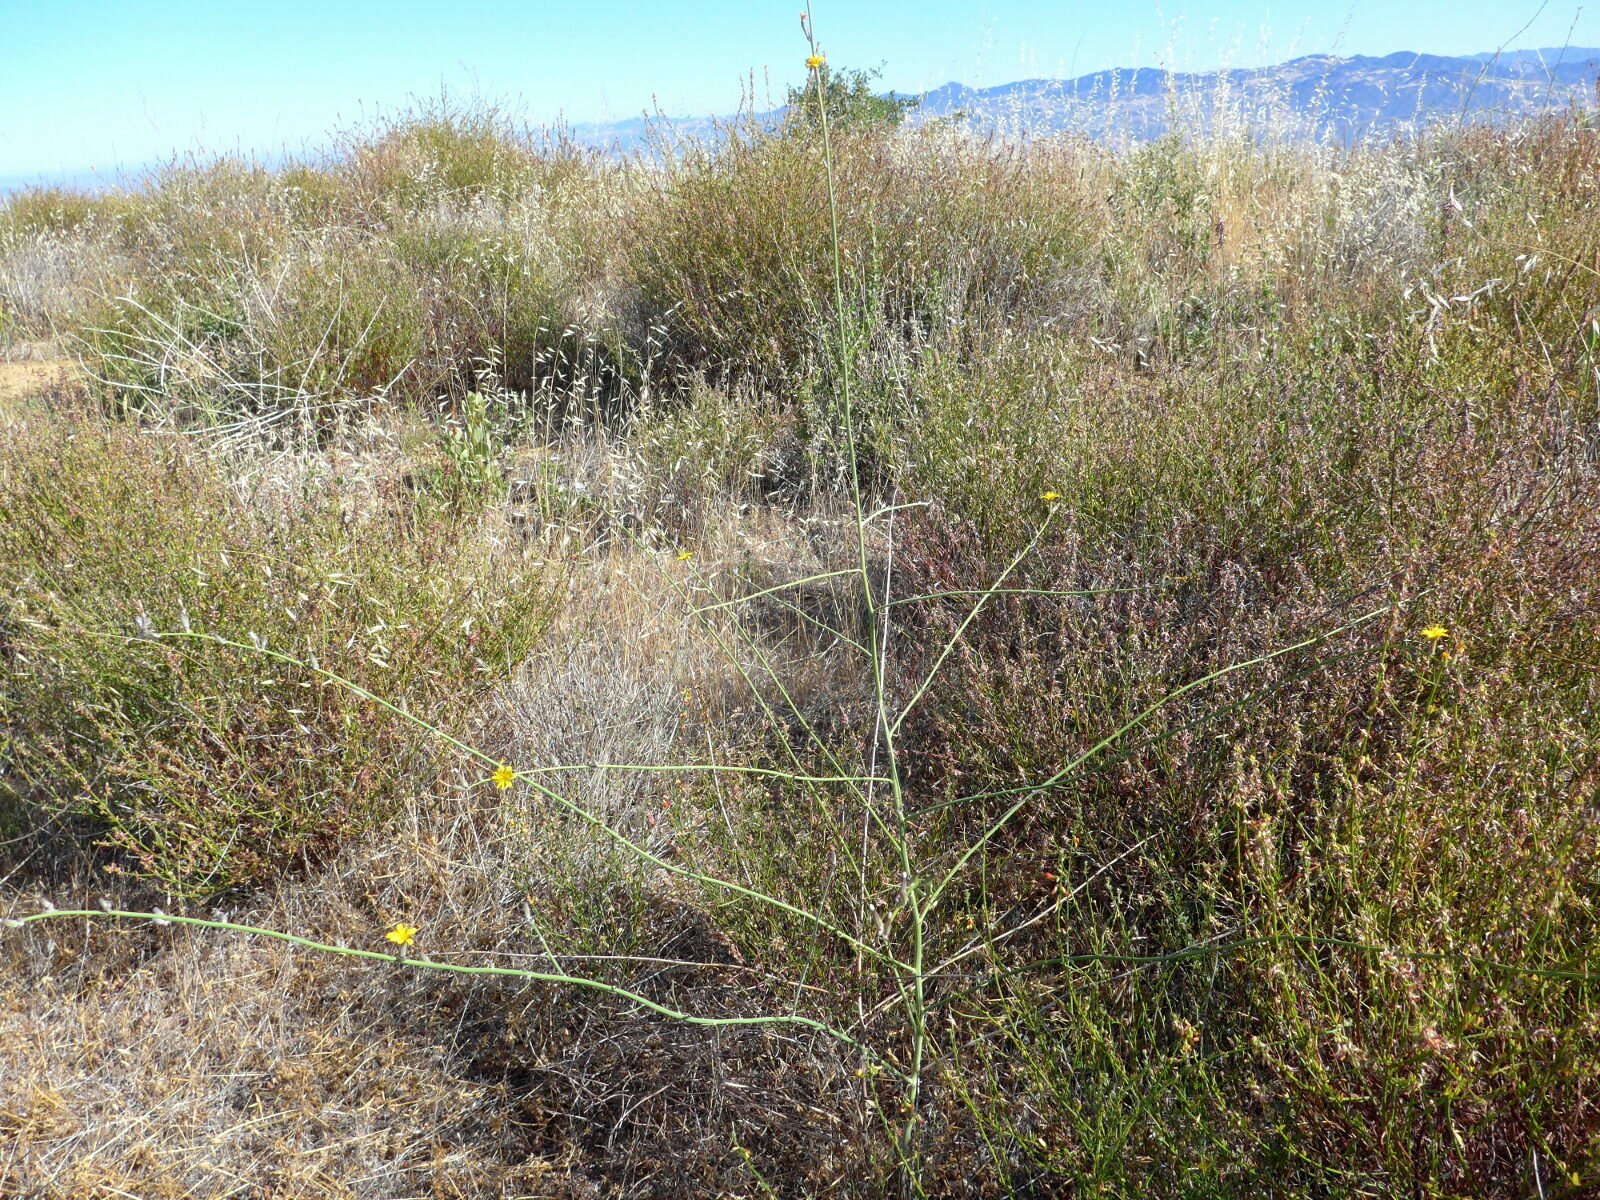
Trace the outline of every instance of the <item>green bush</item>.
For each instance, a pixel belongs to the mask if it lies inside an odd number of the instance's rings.
[[[319,676],[312,663],[449,727],[460,720],[476,694],[507,672],[538,638],[548,606],[541,584],[505,561],[487,561],[462,527],[440,525],[405,535],[381,517],[351,525],[336,493],[272,512],[265,496],[241,499],[209,463],[148,436],[61,419],[12,439],[0,461],[0,569],[4,574],[3,637],[7,667],[0,695],[0,721],[8,731],[5,781],[19,803],[93,818],[132,868],[184,896],[270,880],[299,862],[327,854],[392,812],[404,794],[429,785],[429,740],[405,719]],[[265,657],[252,646],[292,657],[299,664]],[[185,632],[236,642],[241,650]]]
[[[442,375],[428,355],[427,312],[413,276],[384,247],[364,238],[333,237],[297,246],[259,273],[243,263],[213,260],[209,273],[182,284],[105,297],[85,316],[80,345],[118,408],[226,427],[239,419],[303,414],[314,429],[327,425],[343,400],[428,394]]]
[[[74,232],[91,223],[104,219],[105,214],[116,212],[116,206],[83,192],[41,187],[21,189],[6,198],[4,206],[0,211],[0,245],[31,234],[62,234]]]
[[[1079,320],[1093,308],[1097,221],[1093,163],[1070,152],[1033,155],[924,131],[896,138],[868,128],[835,140],[845,297],[850,323],[863,330],[883,328],[914,341],[936,334],[959,338],[975,325]],[[834,314],[827,187],[815,138],[735,129],[717,150],[694,153],[668,171],[659,200],[640,209],[632,235],[631,270],[653,325],[665,332],[671,352],[694,367],[773,380],[831,352],[824,349]]]
[[[414,278],[386,244],[367,239],[334,238],[304,246],[282,266],[277,290],[246,310],[272,380],[278,385],[315,396],[370,395],[394,386],[401,395],[424,391],[428,372],[426,313]]]
[[[874,85],[882,76],[882,69],[835,68],[826,63],[811,73],[804,87],[788,89],[785,119],[813,133],[820,133],[822,122],[821,110],[825,109],[830,131],[839,132],[862,127],[892,129],[899,127],[907,113],[918,106],[918,100],[875,94]]]

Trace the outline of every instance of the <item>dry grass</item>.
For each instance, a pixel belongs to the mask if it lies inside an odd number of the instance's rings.
[[[755,1180],[740,1148],[760,1153],[763,1169],[827,1192],[855,1172],[848,1146],[873,1138],[864,1105],[840,1113],[830,1094],[854,1070],[830,1046],[735,1032],[713,1036],[557,989],[438,983],[397,968],[373,971],[286,948],[180,930],[97,928],[85,938],[7,941],[7,1005],[0,1040],[6,1060],[30,1068],[5,1074],[2,1179],[15,1195],[552,1196],[746,1190]],[[749,964],[693,894],[643,874],[539,802],[489,803],[482,787],[459,781],[432,791],[310,876],[216,910],[233,919],[341,942],[357,930],[372,945],[395,920],[426,914],[420,952],[446,951],[459,961],[547,966],[550,954],[702,1013],[760,1012],[784,985],[782,974]],[[606,770],[606,763],[666,763],[727,730],[749,700],[744,682],[685,613],[671,574],[656,558],[624,546],[570,566],[561,622],[478,716],[475,739],[519,763],[596,764],[567,780],[576,799],[661,847],[671,840],[660,800],[681,794],[665,779]],[[43,897],[93,896],[113,907],[149,901],[108,859],[30,837],[3,880],[10,911],[34,909]],[[715,706],[684,703],[687,689]],[[736,542],[737,521],[718,525]]]
[[[732,1187],[744,1172],[729,1136],[752,1148],[781,1144],[789,1167],[800,1167],[790,1135],[797,1110],[821,1111],[828,1077],[844,1070],[825,1055],[794,1056],[750,1037],[709,1037],[560,992],[430,984],[398,968],[374,972],[267,945],[153,930],[129,935],[109,930],[66,944],[14,945],[7,952],[8,995],[0,1038],[9,1069],[0,1088],[0,1180],[18,1196],[206,1195],[359,1196],[586,1196],[633,1190],[644,1180],[686,1193],[719,1178]],[[524,918],[526,899],[507,884],[532,846],[492,828],[471,809],[405,822],[370,849],[236,917],[335,936],[353,929],[379,930],[398,916],[427,912],[426,948],[445,944],[466,958],[538,964],[538,941]],[[708,933],[703,916],[662,896],[629,929],[640,985],[715,1012],[760,983]],[[828,1111],[803,1169],[840,1178],[839,1115]],[[105,890],[82,884],[55,893]]]
[[[827,188],[810,131],[749,132],[676,161],[613,163],[515,135],[498,114],[437,111],[350,139],[334,161],[271,173],[225,164],[170,171],[129,196],[25,195],[0,210],[1,576],[0,911],[161,905],[378,951],[395,921],[421,925],[414,956],[573,974],[705,1017],[800,1015],[854,1035],[878,1058],[803,1026],[689,1027],[599,990],[411,970],[196,928],[56,919],[0,941],[0,1193],[23,1196],[1287,1195],[1587,1195],[1600,1179],[1596,634],[1600,632],[1598,137],[1577,119],[1421,137],[1343,154],[1221,135],[1111,153],[1074,142],[978,143],[949,131],[854,131],[839,143],[844,313],[836,312],[826,244]],[[883,765],[859,578],[848,470],[857,457],[869,506],[904,505],[868,528],[863,577],[893,601],[881,686],[902,704],[961,633],[900,735],[905,827],[885,833],[883,798],[814,779]],[[201,646],[181,665],[163,657],[182,614],[240,642],[251,633],[332,666],[483,752],[475,760],[369,700],[296,701],[310,669]],[[890,955],[908,953],[907,895],[950,873],[925,921],[927,1029],[914,1035]],[[370,607],[324,605],[307,633],[299,578],[357,579]],[[194,563],[268,551],[281,568],[220,586]],[[377,609],[418,630],[370,663]],[[1130,735],[1063,775],[1098,739],[1155,703]],[[969,606],[1025,545],[1034,548],[974,620]],[[90,371],[86,396],[56,381],[64,350]],[[924,1049],[913,1112],[895,1078]],[[524,772],[502,796],[487,780],[497,760]]]

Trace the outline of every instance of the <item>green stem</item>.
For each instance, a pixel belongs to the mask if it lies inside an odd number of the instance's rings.
[[[340,946],[274,929],[225,921],[141,911],[107,909],[50,909],[8,921],[11,925],[24,927],[42,921],[76,918],[130,920],[165,925],[183,925],[265,938],[330,955],[389,963],[417,970],[472,976],[493,976],[576,987],[607,994],[678,1022],[707,1027],[751,1027],[788,1025],[806,1028],[826,1035],[866,1055],[893,1071],[893,1065],[845,1032],[816,1019],[794,1013],[739,1017],[704,1017],[671,1008],[625,988],[588,977],[499,966],[471,966],[412,958],[399,954]]]
[[[904,963],[853,936],[839,925],[779,898],[731,881],[675,864],[646,849],[579,804],[522,773],[514,772],[516,778],[525,782],[537,793],[574,815],[636,857],[668,873],[729,892],[795,916],[883,963],[897,969],[907,969]],[[343,687],[408,722],[469,757],[493,769],[500,765],[495,758],[347,678],[282,652],[200,632],[168,632],[153,634],[149,640],[194,640],[219,645],[307,670]],[[115,635],[92,630],[83,630],[92,636],[119,637],[129,640],[126,635]]]
[[[1009,807],[964,851],[930,895],[929,904],[933,904],[954,881],[968,862],[1012,821],[1033,796],[1054,786],[1166,706],[1182,696],[1228,675],[1322,643],[1390,612],[1390,607],[1386,606],[1365,614],[1337,628],[1246,661],[1232,664],[1203,676],[1168,693],[1110,733],[1045,780],[1030,786],[1018,800]]]

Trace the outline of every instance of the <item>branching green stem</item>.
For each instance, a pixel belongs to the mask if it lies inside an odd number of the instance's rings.
[[[57,919],[100,919],[137,921],[162,925],[182,925],[270,939],[328,955],[395,964],[409,969],[478,977],[491,976],[566,986],[603,993],[676,1021],[706,1027],[753,1027],[787,1025],[811,1029],[851,1047],[898,1076],[899,1072],[879,1055],[847,1033],[821,1021],[795,1013],[734,1017],[708,1017],[674,1009],[626,988],[583,976],[490,965],[473,966],[415,958],[401,954],[341,946],[270,928],[226,921],[143,911],[108,909],[49,909],[11,920],[12,925],[24,926]]]

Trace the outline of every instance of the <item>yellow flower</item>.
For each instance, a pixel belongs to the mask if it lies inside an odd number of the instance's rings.
[[[411,945],[419,928],[400,921],[385,935],[387,940],[399,947],[407,947]]]
[[[807,58],[806,65],[809,70],[817,70],[824,66],[826,61],[824,56],[817,54],[813,54]]]
[[[690,560],[693,556],[692,552],[688,550],[683,550],[678,553],[677,558],[677,562],[684,562]]]
[[[1437,641],[1448,636],[1449,632],[1444,626],[1435,624],[1427,627],[1421,630],[1421,636],[1431,641]]]
[[[501,791],[505,791],[513,785],[516,777],[515,772],[507,764],[502,764],[497,767],[492,776],[493,783]]]
[[[1039,496],[1040,501],[1046,504],[1052,504],[1056,502],[1061,498],[1059,493],[1052,491],[1046,491]]]

